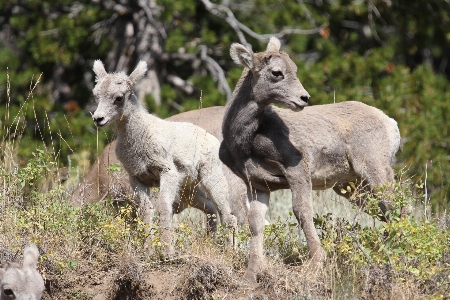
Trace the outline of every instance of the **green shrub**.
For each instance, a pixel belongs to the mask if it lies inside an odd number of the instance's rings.
[[[389,214],[389,221],[377,226],[367,226],[363,227],[342,218],[333,219],[332,214],[315,218],[315,223],[321,234],[321,240],[326,250],[344,264],[355,263],[359,265],[388,265],[398,272],[406,272],[412,274],[419,279],[428,279],[450,267],[444,263],[445,256],[449,254],[450,238],[450,230],[440,228],[438,221],[424,217],[415,217],[408,215],[401,217],[401,208],[416,203],[422,199],[422,195],[414,193],[414,187],[409,184],[395,183],[393,190],[386,191],[386,187],[381,188],[373,197],[364,192],[356,196],[367,199],[368,211],[372,213],[374,218],[379,218],[378,199],[384,199],[391,204],[391,210]],[[420,184],[415,186],[420,189]]]

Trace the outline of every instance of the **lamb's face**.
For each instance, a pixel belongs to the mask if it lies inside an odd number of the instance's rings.
[[[117,73],[115,74],[107,75],[99,79],[93,91],[94,96],[98,106],[93,116],[95,122],[98,127],[103,127],[118,120],[123,115],[125,104],[129,99],[132,93],[132,92],[128,78],[129,77],[122,73]]]
[[[26,246],[24,253],[24,260],[22,265],[15,263],[7,263],[4,268],[0,268],[0,300],[40,300],[45,288],[43,279],[37,268],[37,262],[39,255],[38,249],[35,245]]]
[[[140,61],[134,71],[128,76],[123,73],[114,73],[108,74],[105,69],[103,64],[100,60],[96,60],[94,63],[93,69],[96,75],[96,85],[94,88],[93,93],[98,106],[93,116],[94,121],[98,127],[102,127],[118,120],[127,112],[127,104],[130,100],[134,86],[144,75],[147,70],[147,65],[144,61]]]
[[[15,264],[10,264],[7,268],[1,280],[1,284],[0,299],[11,300],[15,299],[16,300],[24,299],[35,300],[41,299],[45,286],[42,278],[38,271],[34,268],[26,266],[18,266]]]

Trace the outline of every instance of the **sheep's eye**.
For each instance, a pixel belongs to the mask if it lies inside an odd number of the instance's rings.
[[[14,294],[12,290],[10,289],[4,289],[4,291],[3,291],[5,295],[9,296],[13,296]]]
[[[277,78],[284,78],[283,73],[280,71],[272,71],[272,75]]]
[[[123,96],[119,96],[115,98],[115,102],[119,103],[123,101],[124,99],[124,97]]]

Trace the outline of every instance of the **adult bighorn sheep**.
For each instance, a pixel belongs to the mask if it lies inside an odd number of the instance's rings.
[[[115,131],[117,138],[115,150],[117,156],[130,176],[130,183],[138,195],[140,209],[144,222],[151,223],[153,216],[153,200],[149,193],[149,187],[160,185],[160,191],[155,204],[158,213],[161,232],[161,239],[165,245],[164,250],[166,254],[173,254],[173,249],[171,232],[173,204],[176,198],[182,196],[182,192],[187,188],[194,192],[199,185],[201,190],[208,194],[218,212],[221,222],[232,227],[236,227],[236,217],[232,215],[228,200],[228,184],[223,171],[223,166],[218,156],[219,141],[203,129],[190,123],[165,121],[148,113],[140,104],[133,92],[134,85],[142,78],[147,70],[147,64],[143,61],[139,62],[135,70],[128,76],[124,73],[107,73],[101,61],[96,60],[93,69],[96,75],[96,84],[93,91],[98,106],[92,117],[98,127],[103,127],[111,123],[115,124]]]
[[[33,244],[26,247],[24,251],[24,258],[22,266],[14,262],[9,262],[0,268],[0,300],[40,300],[45,288],[43,279],[37,268],[37,263],[39,256],[38,248]]]
[[[265,52],[255,53],[239,44],[232,44],[230,51],[232,59],[245,67],[242,75],[227,106],[222,128],[223,139],[220,149],[220,159],[237,174],[246,180],[253,190],[255,200],[250,203],[249,220],[252,235],[250,246],[250,256],[248,268],[245,274],[247,280],[254,281],[256,273],[260,270],[263,259],[263,221],[267,208],[270,191],[288,188],[292,190],[292,205],[293,211],[305,234],[310,258],[313,263],[320,263],[326,256],[314,226],[311,190],[332,188],[338,193],[352,181],[363,182],[370,189],[394,181],[394,174],[391,164],[400,146],[400,136],[396,121],[388,117],[380,110],[358,102],[347,102],[306,107],[310,95],[303,87],[296,75],[297,67],[287,54],[279,51],[280,45],[279,39],[272,37]],[[290,108],[290,110],[274,107],[271,102]],[[386,205],[380,201],[380,206],[384,212]]]
[[[87,203],[95,202],[109,197],[115,200],[120,200],[125,199],[133,193],[130,183],[128,174],[124,169],[115,153],[116,139],[106,146],[77,186],[71,195],[72,203],[77,206]],[[222,140],[222,122],[225,111],[225,107],[221,106],[216,106],[180,113],[166,119],[167,121],[178,122],[189,122],[204,129],[215,137],[220,141]],[[232,213],[237,217],[238,223],[242,225],[247,222],[247,211],[249,205],[247,195],[247,189],[245,183],[238,177],[227,167],[223,165],[225,175],[229,186],[234,187],[229,190],[229,195],[228,200]],[[173,203],[173,213],[179,213],[189,206],[194,207],[202,211],[207,215],[208,229],[215,231],[217,211],[214,205],[208,198],[206,194],[200,190],[189,197],[182,197]],[[119,165],[120,171],[112,171],[108,169],[112,165]]]

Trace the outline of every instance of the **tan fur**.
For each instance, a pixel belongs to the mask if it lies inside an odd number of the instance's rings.
[[[0,300],[37,300],[41,299],[44,289],[44,282],[41,275],[37,270],[37,263],[39,256],[38,248],[34,245],[30,245],[24,249],[24,260],[22,265],[13,262],[9,262],[2,268],[0,268],[0,282],[1,286],[0,291]]]
[[[254,194],[259,196],[258,205],[250,204],[249,218],[252,234],[249,265],[245,277],[251,281],[255,281],[255,275],[260,270],[263,258],[263,247],[261,235],[264,229],[261,221],[267,209],[267,194],[274,190],[290,188],[292,192],[292,205],[293,211],[305,234],[310,257],[314,263],[321,263],[325,258],[325,254],[314,226],[311,193],[311,189],[321,189],[332,188],[341,195],[341,188],[346,188],[351,181],[365,183],[369,190],[395,180],[391,164],[400,146],[400,135],[396,122],[377,109],[354,101],[319,106],[305,107],[309,99],[309,95],[296,76],[297,68],[287,54],[279,51],[280,42],[272,37],[265,52],[255,54],[240,44],[232,44],[230,51],[234,61],[244,65],[245,69],[233,93],[233,97],[227,106],[222,129],[223,139],[220,149],[220,159],[237,174],[249,182]],[[273,107],[271,102],[290,108],[290,110]],[[381,201],[380,206],[384,212],[387,206]]]

